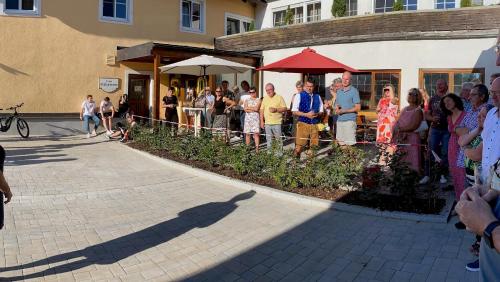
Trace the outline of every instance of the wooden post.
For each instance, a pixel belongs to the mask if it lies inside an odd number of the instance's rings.
[[[154,59],[154,89],[152,103],[153,108],[152,111],[152,117],[156,119],[159,119],[160,109],[160,83],[161,85],[160,76],[160,68],[159,70],[161,60],[161,56],[159,54],[153,53]]]

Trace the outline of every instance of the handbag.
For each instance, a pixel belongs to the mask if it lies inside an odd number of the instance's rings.
[[[426,120],[422,120],[422,121],[419,126],[414,132],[420,133],[421,132],[427,131],[428,129],[429,128]]]
[[[422,133],[428,130],[429,128],[427,121],[426,121],[424,117],[419,126],[414,132],[421,133]],[[422,110],[423,117],[424,116],[425,118],[425,116]]]

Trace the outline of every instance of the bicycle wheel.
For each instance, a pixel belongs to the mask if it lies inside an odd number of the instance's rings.
[[[23,119],[19,119],[21,118],[17,119],[17,129],[20,136],[24,138],[28,138],[29,136],[29,127],[27,122]]]

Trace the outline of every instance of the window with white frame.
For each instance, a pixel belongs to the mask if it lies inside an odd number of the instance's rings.
[[[226,31],[225,34],[228,35],[240,33],[249,31],[249,30],[251,26],[251,22],[254,20],[248,18],[232,14],[230,14],[226,13],[225,18],[226,27]]]
[[[39,10],[40,0],[5,0],[4,12],[7,14],[11,13],[14,14],[38,14]]]
[[[472,5],[475,6],[482,6],[484,5],[483,0],[472,0]]]
[[[435,0],[435,8],[438,9],[451,9],[456,7],[455,2],[457,1],[455,0]]]
[[[131,21],[132,0],[100,0],[100,16],[101,20],[108,21],[119,22],[130,23]]]
[[[183,31],[200,32],[204,32],[204,18],[205,0],[181,0],[181,28]]]
[[[303,20],[304,17],[303,8],[304,7],[301,6],[292,8],[291,9],[293,16],[293,24],[301,23],[305,20]]]
[[[395,0],[375,0],[375,13],[382,13],[389,12],[393,11],[394,1]]]
[[[291,23],[286,22],[288,8],[287,8],[273,12],[273,25],[276,26],[282,26],[288,24],[293,24],[302,23],[304,20],[304,12],[303,14],[304,7],[302,6],[298,6],[296,7],[292,7],[290,8],[291,16]]]
[[[417,0],[403,0],[403,4],[404,10],[417,10]]]
[[[346,15],[349,16],[353,16],[357,15],[357,0],[346,0]]]
[[[273,12],[273,26],[281,26],[285,25],[285,20],[286,10],[281,10],[279,11]]]
[[[317,3],[313,3],[307,4],[307,22],[310,22],[317,21],[321,20],[321,2],[315,2]]]

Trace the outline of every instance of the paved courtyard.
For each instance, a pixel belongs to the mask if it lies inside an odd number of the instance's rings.
[[[0,281],[36,280],[89,281],[383,281],[477,281],[477,273],[465,272],[464,265],[472,259],[467,249],[473,241],[473,236],[463,231],[456,231],[452,224],[422,223],[373,217],[320,209],[246,191],[179,170],[173,170],[152,159],[146,158],[115,142],[107,142],[101,137],[86,139],[76,136],[51,138],[38,137],[25,141],[12,137],[0,137],[0,142],[7,150],[6,175],[16,197],[6,207],[6,226],[0,233]]]

